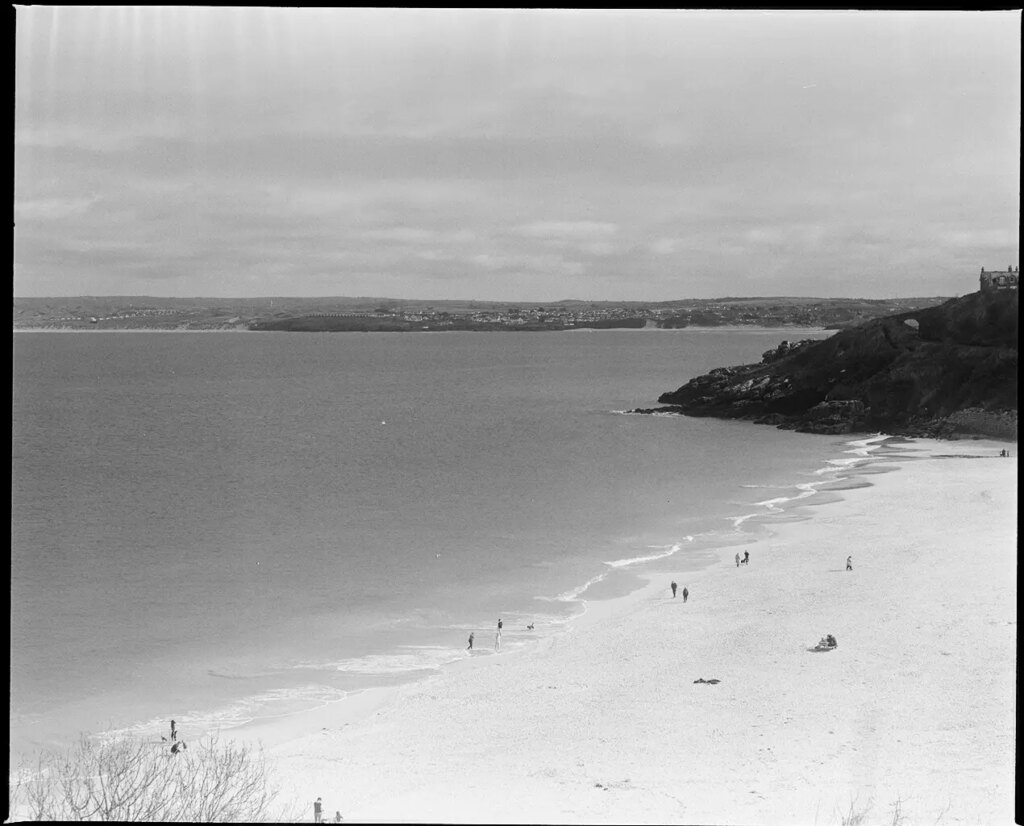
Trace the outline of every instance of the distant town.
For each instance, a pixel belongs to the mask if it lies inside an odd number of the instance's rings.
[[[940,297],[877,299],[771,297],[693,299],[659,302],[594,302],[567,300],[554,303],[408,300],[381,298],[298,298],[294,297],[236,298],[80,297],[68,298],[15,298],[13,302],[14,330],[222,330],[316,332],[493,331],[560,331],[580,329],[669,329],[734,326],[842,329],[881,316],[938,305],[948,298]]]

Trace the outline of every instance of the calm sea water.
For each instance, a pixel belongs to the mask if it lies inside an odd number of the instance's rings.
[[[464,655],[469,632],[490,649],[498,616],[505,621],[504,650],[560,627],[590,599],[629,590],[649,565],[682,564],[729,538],[766,497],[787,497],[845,449],[842,440],[710,419],[621,415],[615,411],[656,404],[657,395],[712,367],[753,361],[794,331],[688,331],[448,334],[16,334],[14,363],[11,669],[11,746],[13,753],[66,741],[80,732],[126,729],[162,733],[173,716],[184,735],[305,708],[365,687],[422,676]]]

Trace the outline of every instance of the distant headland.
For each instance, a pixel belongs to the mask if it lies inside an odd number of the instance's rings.
[[[1011,267],[1004,271],[981,271],[979,291],[935,306],[883,316],[819,341],[786,342],[764,353],[760,363],[715,369],[658,398],[665,407],[635,410],[639,413],[664,412],[747,420],[800,431],[830,434],[871,431],[940,437],[974,433],[1001,438],[1017,438],[1018,272]]]
[[[227,330],[316,332],[497,331],[551,331],[581,329],[677,329],[689,327],[730,327],[734,326],[844,329],[881,316],[936,306],[947,299],[940,297],[877,299],[791,297],[731,297],[711,299],[684,299],[660,302],[567,300],[556,302],[429,301],[380,298],[309,298],[287,297],[245,298],[174,298],[135,296],[88,297],[14,297],[14,330]]]

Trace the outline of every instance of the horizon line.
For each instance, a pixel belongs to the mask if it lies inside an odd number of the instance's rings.
[[[932,295],[889,296],[881,298],[870,298],[862,296],[846,296],[780,295],[693,297],[665,299],[603,299],[567,298],[555,300],[523,299],[463,298],[399,298],[382,296],[326,295],[305,296],[298,295],[217,296],[213,295],[176,295],[119,294],[101,295],[86,294],[64,295],[13,296],[13,300],[124,299],[246,301],[279,299],[294,300],[351,300],[399,302],[406,301],[448,303],[534,304],[591,303],[611,303],[615,304],[632,303],[660,304],[691,301],[768,300],[786,299],[887,301],[929,298],[951,298],[968,293],[961,293],[956,296],[936,294]]]

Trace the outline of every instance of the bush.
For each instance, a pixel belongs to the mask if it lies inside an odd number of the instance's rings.
[[[79,820],[219,822],[264,822],[280,819],[271,807],[278,794],[268,783],[268,772],[262,751],[232,743],[220,744],[215,736],[172,754],[167,744],[127,737],[105,742],[83,736],[77,745],[63,752],[43,752],[29,771],[23,770],[9,784],[10,818],[17,819],[69,821]]]

